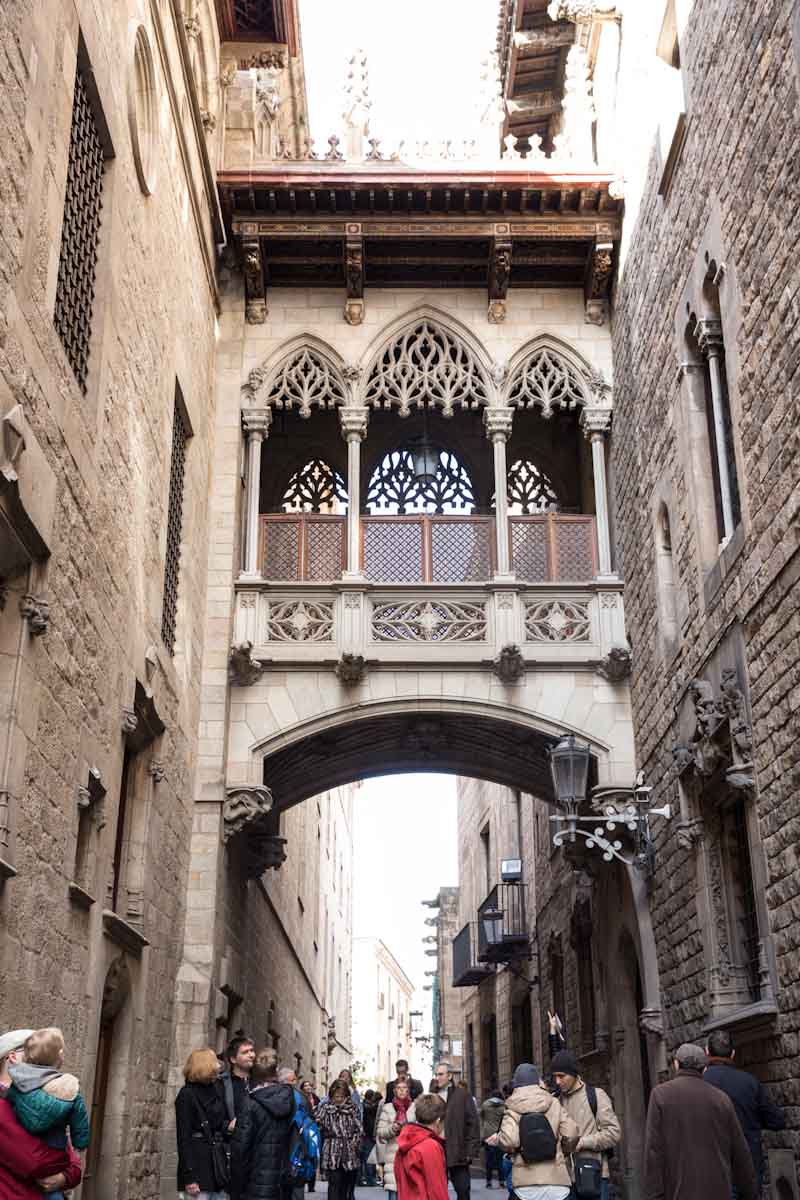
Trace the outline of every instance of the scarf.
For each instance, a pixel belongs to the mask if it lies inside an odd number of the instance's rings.
[[[395,1095],[392,1102],[395,1112],[395,1121],[399,1124],[405,1124],[407,1121],[407,1114],[412,1102],[410,1094],[404,1098],[400,1098]]]

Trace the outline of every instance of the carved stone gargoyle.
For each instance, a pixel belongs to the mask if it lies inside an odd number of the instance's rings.
[[[256,682],[265,668],[265,664],[252,657],[252,643],[246,640],[231,647],[229,662],[229,679],[231,683],[240,686],[250,686]]]
[[[630,676],[632,667],[631,649],[621,646],[612,646],[605,658],[600,661],[596,668],[597,673],[611,683],[621,683]]]
[[[348,652],[342,654],[334,669],[337,679],[345,686],[355,686],[361,683],[366,676],[367,670],[366,660],[363,656]]]
[[[513,644],[503,646],[492,664],[494,673],[502,683],[509,685],[518,683],[525,674],[526,666],[523,655],[519,647]]]
[[[266,786],[257,784],[244,784],[228,788],[223,806],[224,840],[226,844],[235,839],[241,843],[246,874],[248,878],[258,878],[268,869],[278,869],[286,859],[285,847],[286,839],[275,834],[273,822],[269,819],[273,806],[272,794]]]

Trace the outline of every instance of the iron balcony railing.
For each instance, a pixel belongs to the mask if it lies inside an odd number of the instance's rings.
[[[495,569],[495,517],[454,515],[364,516],[360,518],[361,567],[366,578],[375,583],[452,583],[489,581]],[[509,518],[509,539],[512,569],[520,583],[581,582],[596,578],[598,568],[594,516],[553,513]],[[269,581],[327,583],[340,578],[346,562],[347,518],[338,514],[284,513],[261,515],[261,573]]]
[[[495,885],[478,909],[477,923],[478,931],[478,962],[483,963],[509,962],[524,955],[527,950],[529,941],[525,915],[525,888],[521,883]]]
[[[477,941],[475,925],[468,922],[453,940],[453,987],[469,987],[478,985],[493,973],[493,969],[488,965],[478,962],[476,957]]]

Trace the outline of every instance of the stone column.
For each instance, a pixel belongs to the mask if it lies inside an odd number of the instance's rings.
[[[611,408],[584,408],[581,418],[584,434],[591,442],[598,546],[598,577],[609,577],[613,576],[611,560],[610,529],[605,458],[605,438],[611,424]]]
[[[256,578],[260,575],[258,559],[259,553],[259,508],[261,473],[261,460],[262,444],[266,440],[271,419],[271,410],[267,408],[247,408],[242,410],[242,424],[247,440],[247,502],[245,534],[244,576]]]
[[[344,578],[362,579],[360,559],[360,446],[366,435],[368,416],[368,409],[362,406],[349,408],[345,407],[339,409],[342,435],[347,443],[348,451],[348,502],[347,525],[347,560]]]
[[[726,452],[726,436],[724,414],[724,399],[720,360],[724,353],[721,323],[719,319],[708,318],[697,321],[696,333],[698,344],[708,363],[709,369],[716,456],[720,487],[723,524],[723,547],[728,543],[734,528],[731,481],[728,458]]]
[[[507,468],[506,445],[512,429],[513,411],[510,407],[494,408],[484,409],[484,421],[488,439],[492,442],[494,455],[496,561],[495,578],[506,580],[513,580],[510,562],[507,486]]]

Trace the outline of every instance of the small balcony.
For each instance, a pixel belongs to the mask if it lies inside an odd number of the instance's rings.
[[[525,888],[523,884],[497,884],[489,893],[478,909],[477,925],[478,935],[477,962],[491,964],[506,963],[525,956],[529,945],[529,937],[525,915]]]
[[[453,987],[470,987],[478,985],[493,974],[493,968],[487,964],[479,962],[476,955],[477,943],[476,928],[474,923],[467,923],[453,940]]]
[[[372,583],[483,583],[491,580],[495,567],[495,517],[473,515],[361,516],[360,552],[362,576]],[[347,517],[340,515],[299,513],[261,514],[260,569],[263,580],[276,583],[331,583],[340,579],[346,563]],[[593,515],[551,513],[509,518],[509,541],[512,570],[520,583],[587,582],[597,576],[597,550],[595,520]]]

